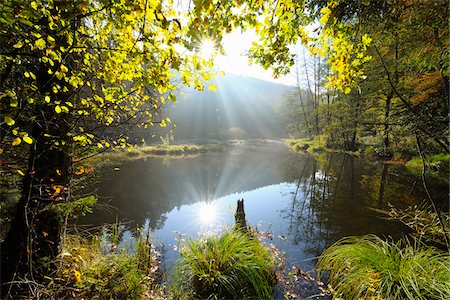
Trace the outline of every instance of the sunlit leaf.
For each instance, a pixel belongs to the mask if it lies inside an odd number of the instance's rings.
[[[32,144],[33,140],[28,136],[25,136],[21,139],[24,139],[22,140],[28,144]]]
[[[14,140],[13,139],[12,146],[16,146],[20,144],[22,140],[21,139],[20,137],[16,137]]]
[[[24,44],[22,40],[18,41],[15,45],[14,43],[13,47],[14,48],[18,49],[23,47]]]
[[[4,122],[9,126],[11,126],[15,124],[15,122],[11,117],[7,116],[4,117]]]
[[[215,92],[217,91],[217,86],[215,84],[211,84],[208,86],[208,90]]]

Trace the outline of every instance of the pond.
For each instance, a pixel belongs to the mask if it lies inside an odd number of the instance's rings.
[[[400,238],[408,229],[399,223],[383,219],[378,209],[389,209],[389,203],[399,208],[422,203],[427,199],[419,176],[409,173],[405,168],[368,161],[349,155],[333,153],[299,154],[293,152],[281,142],[272,141],[228,146],[221,152],[206,153],[195,157],[185,158],[154,157],[124,162],[120,165],[111,165],[100,170],[100,180],[97,186],[97,193],[102,201],[108,201],[108,209],[99,209],[79,222],[86,224],[99,225],[103,223],[113,223],[118,220],[132,221],[124,225],[129,230],[141,226],[150,226],[159,242],[164,245],[164,261],[169,268],[178,257],[175,248],[179,237],[194,237],[204,231],[217,231],[234,224],[234,213],[237,199],[244,199],[247,220],[250,225],[273,234],[271,242],[285,252],[288,265],[296,264],[306,271],[313,271],[317,256],[327,247],[344,236],[371,234]],[[448,183],[430,179],[430,189],[434,197],[445,206],[447,202],[448,192]]]

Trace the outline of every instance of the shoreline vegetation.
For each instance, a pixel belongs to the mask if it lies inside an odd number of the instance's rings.
[[[411,173],[417,174],[421,172],[423,168],[423,161],[421,157],[415,156],[410,156],[406,157],[399,153],[394,153],[393,158],[386,158],[378,154],[376,150],[373,146],[367,146],[355,151],[350,151],[328,147],[327,146],[325,140],[321,139],[320,136],[313,139],[304,138],[300,139],[288,139],[284,140],[286,145],[291,148],[294,152],[314,154],[325,151],[329,152],[344,153],[373,160],[378,160],[385,164],[392,164],[405,166]],[[425,156],[425,164],[431,176],[435,173],[445,173],[448,175],[449,170],[450,156],[449,154],[439,153]],[[438,176],[438,177],[448,181],[448,176]]]
[[[169,273],[162,262],[163,246],[156,246],[150,230],[141,228],[134,229],[131,241],[124,241],[122,234],[124,227],[118,222],[115,224],[105,225],[94,233],[72,227],[64,234],[61,245],[61,252],[56,261],[57,268],[53,274],[45,278],[45,282],[38,285],[34,292],[34,299],[157,299],[161,300],[226,299],[273,299],[275,293],[282,293],[285,299],[297,299],[299,290],[307,287],[322,299],[329,299],[330,293],[319,280],[295,266],[287,267],[285,257],[268,239],[271,233],[260,231],[249,226],[244,231],[238,226],[226,228],[219,233],[205,232],[196,237],[179,240],[177,247],[180,257]]]
[[[165,143],[153,145],[146,145],[120,148],[112,151],[107,151],[83,158],[74,161],[77,162],[87,160],[93,163],[99,163],[100,160],[109,159],[113,160],[128,159],[140,159],[148,157],[160,157],[183,158],[192,157],[200,154],[212,152],[222,152],[227,146],[246,145],[258,145],[269,142],[278,143],[282,143],[282,140],[260,139],[247,139],[245,140],[237,139],[236,139],[222,141],[214,140],[208,140],[204,141],[198,140],[187,143],[173,144]]]

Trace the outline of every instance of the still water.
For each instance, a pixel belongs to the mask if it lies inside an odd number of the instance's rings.
[[[164,261],[169,268],[178,257],[176,250],[177,238],[194,237],[205,231],[219,231],[234,224],[234,211],[237,199],[244,199],[247,222],[252,226],[273,233],[272,242],[285,252],[288,265],[296,264],[308,272],[314,269],[315,259],[325,248],[344,236],[370,234],[400,238],[408,229],[399,223],[383,219],[375,209],[389,209],[389,203],[399,208],[422,203],[426,198],[420,178],[401,167],[385,165],[342,154],[324,153],[314,155],[294,153],[281,142],[264,142],[264,143],[227,146],[223,152],[208,153],[188,158],[151,158],[130,161],[103,168],[97,188],[97,193],[102,201],[109,204],[81,221],[90,224],[114,223],[117,219],[127,221],[124,236],[129,237],[133,228],[150,226],[153,230],[153,235],[164,248]],[[430,185],[433,196],[441,203],[447,204],[448,183],[430,179]]]

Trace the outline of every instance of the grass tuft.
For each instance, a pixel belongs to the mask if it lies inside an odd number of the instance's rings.
[[[189,290],[197,297],[203,299],[209,298],[259,299],[273,299],[273,287],[275,283],[274,262],[269,250],[258,239],[236,231],[229,230],[220,235],[187,240],[180,251],[182,256],[179,262],[178,277],[178,288],[184,291]]]
[[[385,241],[373,235],[369,235],[362,237],[348,237],[340,240],[329,248],[320,256],[318,264],[320,276],[329,271],[329,280],[335,291],[335,296],[347,299],[364,299],[368,298],[383,299],[450,299],[450,262],[448,254],[431,247],[424,248],[400,241],[396,244]]]

